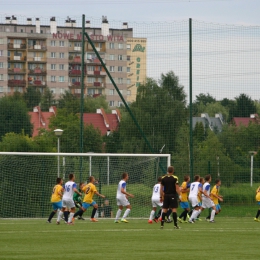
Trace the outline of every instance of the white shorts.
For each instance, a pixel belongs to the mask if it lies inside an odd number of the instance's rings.
[[[130,205],[130,203],[127,199],[126,197],[121,197],[123,198],[117,198],[117,205],[120,206],[126,206]]]
[[[198,206],[199,202],[198,203],[198,198],[196,197],[189,197],[189,200],[192,206],[193,207],[194,207]]]
[[[72,209],[70,208],[75,208],[75,204],[73,200],[68,199],[68,200],[63,199],[62,202],[62,207],[65,208]]]
[[[202,208],[205,208],[203,209],[207,208],[211,208],[215,206],[214,202],[210,199],[208,198],[203,197],[202,200]]]
[[[152,207],[158,207],[156,206],[162,207],[163,203],[159,201],[161,200],[159,199],[160,200],[156,199],[152,199]]]

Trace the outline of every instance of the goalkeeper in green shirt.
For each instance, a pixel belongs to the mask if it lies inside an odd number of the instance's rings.
[[[73,197],[74,202],[76,207],[80,209],[82,209],[82,196],[81,196],[78,194],[74,192]],[[85,184],[81,182],[79,185],[79,192],[82,193],[82,189],[84,185]],[[82,216],[84,212],[84,210],[81,215],[78,216],[78,219],[81,220],[85,220]]]

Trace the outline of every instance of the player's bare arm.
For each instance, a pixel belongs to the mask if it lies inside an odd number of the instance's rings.
[[[96,191],[94,193],[98,196],[102,198],[105,198],[105,196],[101,194]]]
[[[125,195],[130,197],[133,198],[134,198],[134,195],[126,192],[123,187],[122,189],[121,187],[121,193],[125,194]]]
[[[81,193],[75,188],[72,190],[79,195],[81,196],[83,194]]]

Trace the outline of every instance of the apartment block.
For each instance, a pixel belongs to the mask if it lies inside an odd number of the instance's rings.
[[[27,24],[19,24],[16,17],[6,17],[5,23],[0,24],[0,97],[6,94],[12,94],[16,91],[23,92],[30,86],[34,87],[43,92],[46,87],[50,88],[57,99],[66,91],[69,91],[75,95],[81,96],[81,71],[84,71],[84,96],[90,96],[105,95],[110,106],[114,107],[122,105],[122,101],[90,44],[87,40],[85,41],[84,68],[81,67],[82,49],[82,28],[76,26],[76,21],[69,18],[65,21],[64,26],[58,26],[55,17],[51,17],[49,25],[42,25],[39,18],[36,18],[34,24],[31,18],[27,18]],[[91,21],[86,21],[85,30],[90,36],[98,52],[123,96],[127,102],[134,102],[138,86],[145,81],[146,75],[146,38],[134,38],[132,28],[128,28],[128,24],[124,22],[121,29],[109,28],[109,23],[106,17],[102,17],[101,27],[91,27]]]

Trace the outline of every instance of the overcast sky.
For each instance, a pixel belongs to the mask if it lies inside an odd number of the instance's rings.
[[[86,14],[86,19],[100,26],[101,15],[106,15],[112,28],[121,27],[122,22],[128,22],[133,29],[136,36],[148,38],[147,55],[148,76],[158,79],[161,72],[165,73],[172,69],[179,76],[181,84],[185,85],[185,92],[189,93],[188,18],[194,19],[193,53],[193,77],[194,97],[200,93],[209,93],[218,99],[226,97],[233,98],[242,93],[246,93],[254,99],[260,99],[259,91],[260,71],[260,0],[149,0],[73,0],[0,0],[1,4],[0,14],[2,23],[5,16],[17,15],[19,24],[19,17],[30,18],[40,17],[41,21],[48,24],[50,16],[54,16],[63,23],[67,16],[80,22],[82,14]]]

